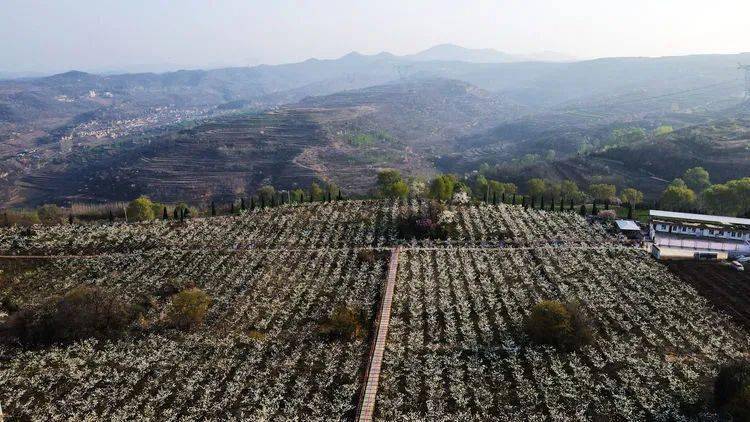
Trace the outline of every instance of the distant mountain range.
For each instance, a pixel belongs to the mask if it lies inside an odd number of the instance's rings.
[[[471,49],[451,44],[441,44],[415,54],[403,56],[402,57],[410,60],[421,61],[454,61],[474,63],[504,63],[534,61],[557,62],[565,62],[576,61],[575,57],[570,56],[563,54],[549,51],[535,54],[521,55],[510,54],[493,49]]]
[[[568,163],[582,145],[608,137],[613,128],[635,125],[647,129],[667,123],[679,128],[737,114],[745,85],[736,63],[750,63],[750,54],[615,58],[580,61],[536,61],[488,49],[474,50],[443,44],[410,56],[350,54],[332,60],[309,59],[298,63],[159,73],[103,75],[74,71],[43,77],[0,81],[0,183],[0,201],[8,204],[37,203],[52,197],[61,200],[111,198],[149,192],[146,185],[166,176],[157,163],[185,163],[184,172],[175,172],[174,179],[192,183],[197,189],[181,198],[225,196],[237,189],[254,190],[270,174],[279,186],[301,185],[314,178],[335,181],[357,193],[366,191],[378,167],[396,167],[408,174],[428,174],[437,170],[471,171],[484,163],[512,163],[519,157],[556,155],[555,163]],[[206,190],[197,175],[206,156],[219,171],[214,188]],[[227,117],[215,126],[210,123],[218,114],[258,112],[259,117]],[[555,176],[571,169],[544,163],[537,166]],[[120,191],[99,191],[116,185],[100,183],[118,176]],[[199,126],[195,131],[175,132],[172,124]],[[180,191],[167,186],[159,195],[176,194]],[[721,162],[713,167],[718,177],[726,169]],[[242,164],[242,170],[232,170],[230,158]],[[242,140],[231,131],[241,128]],[[128,127],[142,128],[128,133]]]

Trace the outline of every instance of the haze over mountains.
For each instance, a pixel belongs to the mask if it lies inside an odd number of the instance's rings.
[[[148,194],[168,200],[203,200],[253,191],[266,182],[286,189],[318,180],[335,182],[354,194],[368,192],[378,168],[395,167],[412,176],[425,176],[440,170],[470,172],[483,163],[519,165],[524,156],[551,157],[556,163],[600,145],[616,127],[638,126],[650,130],[661,125],[680,127],[705,124],[713,120],[742,117],[743,82],[736,63],[750,63],[750,54],[684,56],[653,58],[610,58],[572,62],[559,55],[515,56],[488,49],[474,50],[445,44],[409,56],[348,54],[340,58],[279,65],[153,73],[102,75],[73,71],[47,77],[0,81],[0,192],[6,204],[127,199],[134,194]],[[199,179],[205,165],[217,169],[216,184],[182,190],[174,188]],[[103,181],[126,188],[102,191]]]

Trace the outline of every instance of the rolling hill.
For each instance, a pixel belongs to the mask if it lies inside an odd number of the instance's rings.
[[[235,114],[209,119],[190,128],[160,132],[146,138],[140,136],[97,147],[76,149],[60,160],[49,160],[31,171],[14,173],[16,177],[6,177],[2,189],[6,203],[33,204],[52,202],[123,200],[144,194],[160,200],[198,202],[214,199],[223,200],[256,190],[265,183],[283,188],[306,187],[314,180],[337,183],[348,194],[365,194],[372,188],[378,168],[395,167],[410,175],[429,175],[435,172],[433,157],[451,149],[450,143],[454,137],[487,129],[499,121],[511,119],[519,114],[522,108],[493,94],[459,81],[437,79],[408,81],[343,92],[323,97],[309,97],[299,103],[264,112]]]

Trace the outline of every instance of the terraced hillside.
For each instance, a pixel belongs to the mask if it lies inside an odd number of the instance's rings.
[[[67,163],[46,166],[42,171],[28,175],[20,184],[27,202],[118,199],[147,194],[165,201],[222,199],[253,191],[265,183],[274,183],[291,188],[298,184],[308,185],[316,175],[312,170],[295,164],[293,159],[306,148],[324,144],[324,135],[317,124],[311,121],[305,113],[287,110],[283,111],[220,118],[203,123],[195,128],[164,135],[144,143],[126,143],[83,151]]]
[[[0,403],[10,419],[140,419],[355,420],[374,331],[373,323],[386,278],[388,249],[401,244],[395,266],[395,294],[375,410],[377,420],[635,420],[676,419],[715,414],[710,402],[703,400],[707,386],[720,364],[748,356],[749,334],[642,251],[621,246],[599,223],[590,223],[575,213],[532,210],[513,205],[448,205],[440,216],[456,226],[446,239],[414,239],[403,235],[404,218],[425,204],[376,201],[339,201],[267,208],[233,216],[126,224],[44,226],[0,229],[0,328],[8,317],[84,285],[112,291],[136,306],[140,317],[122,334],[114,337],[82,339],[32,347],[0,335]],[[592,341],[573,351],[534,343],[523,328],[534,304],[546,299],[577,302],[590,323]],[[181,288],[200,288],[212,299],[203,325],[187,332],[162,323]],[[341,308],[352,309],[360,324],[351,337],[328,337],[322,329]]]
[[[172,130],[93,147],[77,149],[59,160],[49,160],[32,169],[21,172],[24,176],[17,180],[15,175],[0,181],[0,199],[7,205],[53,202],[125,200],[144,194],[160,201],[193,203],[232,198],[247,192],[254,192],[264,184],[272,184],[282,189],[307,188],[313,180],[336,183],[348,194],[366,194],[373,188],[378,170],[385,167],[397,168],[407,175],[429,175],[435,172],[434,157],[450,148],[449,141],[456,136],[480,130],[518,113],[519,108],[497,96],[462,82],[442,79],[429,79],[390,84],[323,97],[309,98],[300,103],[260,113],[244,113],[205,120],[189,129]]]

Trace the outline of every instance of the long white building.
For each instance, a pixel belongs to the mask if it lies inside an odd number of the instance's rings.
[[[654,245],[670,248],[690,249],[698,251],[725,251],[734,254],[750,253],[750,219],[655,210],[650,210],[649,233]]]

